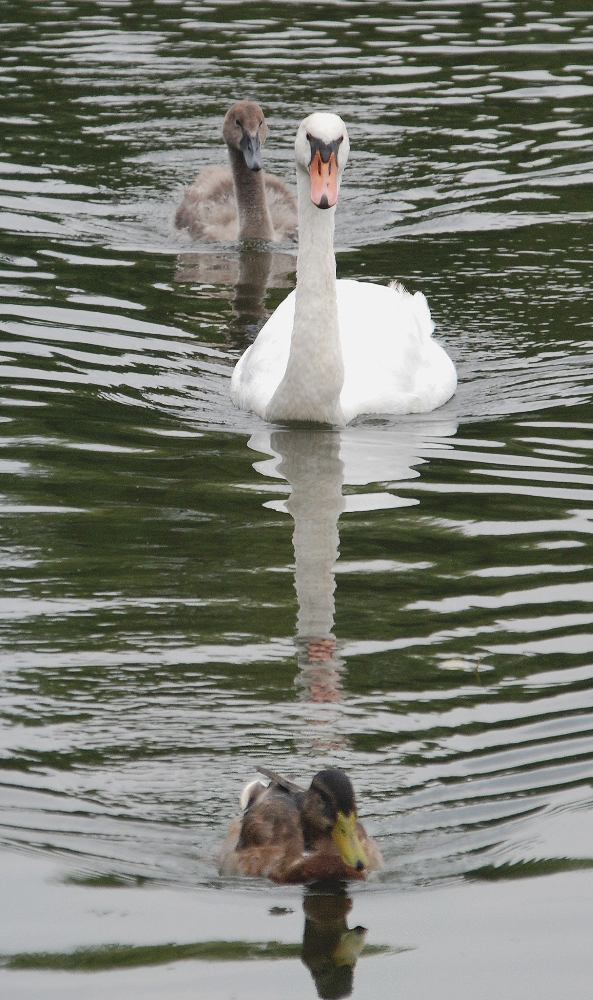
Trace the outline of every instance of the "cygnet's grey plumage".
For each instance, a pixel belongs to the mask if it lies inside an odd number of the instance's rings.
[[[254,101],[241,101],[232,105],[224,119],[223,134],[229,153],[230,167],[214,166],[204,168],[186,190],[175,219],[178,228],[187,228],[194,238],[212,242],[230,242],[239,239],[256,239],[279,241],[294,238],[297,230],[297,200],[283,181],[261,170],[261,149],[269,133],[262,108]]]

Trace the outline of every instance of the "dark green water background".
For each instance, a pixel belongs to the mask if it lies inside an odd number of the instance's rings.
[[[14,998],[300,998],[347,995],[363,998],[590,1000],[592,979],[593,807],[592,453],[593,17],[589,4],[541,2],[272,2],[1,2],[0,305],[0,986]],[[232,100],[247,95],[262,102],[271,128],[266,165],[290,181],[295,126],[313,108],[334,109],[347,121],[353,148],[337,215],[338,274],[384,282],[396,277],[427,294],[439,337],[459,367],[459,393],[443,409],[426,417],[361,423],[342,432],[281,430],[233,409],[227,396],[231,366],[294,279],[294,248],[194,245],[171,224],[184,186],[202,165],[225,162],[220,120]],[[343,901],[216,875],[215,854],[243,787],[259,762],[305,780],[327,761],[345,767],[357,788],[361,814],[385,853],[386,869]],[[348,923],[368,927],[367,942],[352,976],[331,951]]]

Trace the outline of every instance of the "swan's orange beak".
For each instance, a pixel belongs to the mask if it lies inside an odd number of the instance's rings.
[[[324,161],[318,149],[313,156],[309,167],[311,200],[318,207],[324,209],[335,206],[338,196],[338,169],[335,151],[331,151],[328,161]]]

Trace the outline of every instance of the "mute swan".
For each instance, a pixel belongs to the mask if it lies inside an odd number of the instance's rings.
[[[295,236],[296,230],[296,202],[293,194],[281,180],[262,171],[261,149],[269,132],[262,110],[254,101],[241,101],[232,105],[224,118],[223,135],[229,151],[230,167],[205,167],[186,190],[181,204],[177,210],[175,222],[178,228],[188,228],[192,236],[209,241],[233,241],[237,239],[258,239],[276,241]]]
[[[306,118],[298,128],[295,145],[298,203],[299,245],[296,288],[279,306],[235,366],[231,383],[231,398],[237,407],[254,412],[269,422],[305,421],[341,425],[362,414],[399,414],[430,411],[443,404],[456,390],[455,366],[442,348],[431,338],[433,327],[426,299],[421,293],[410,294],[400,285],[384,286],[351,280],[336,280],[333,242],[335,209],[342,175],[349,153],[348,135],[342,119],[334,114],[317,112]]]

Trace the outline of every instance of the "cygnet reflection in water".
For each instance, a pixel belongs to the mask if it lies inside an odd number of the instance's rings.
[[[339,519],[342,513],[416,505],[417,500],[397,496],[395,492],[353,492],[343,495],[344,484],[366,487],[370,484],[406,482],[421,475],[416,467],[426,463],[422,453],[447,446],[443,440],[456,434],[457,426],[455,420],[431,417],[395,426],[357,427],[342,430],[303,428],[259,431],[250,438],[248,447],[273,458],[254,463],[254,468],[264,476],[285,479],[290,489],[289,499],[268,501],[266,507],[290,513],[294,521],[295,586],[298,604],[296,639],[299,670],[295,681],[309,701],[336,702],[342,698],[341,674],[344,664],[340,644],[333,633],[335,610],[335,570],[339,555]]]
[[[174,278],[176,282],[193,285],[207,286],[210,299],[218,293],[212,289],[219,289],[218,297],[232,300],[233,316],[228,328],[230,344],[242,348],[256,336],[269,313],[266,307],[266,296],[269,289],[293,287],[296,257],[288,253],[271,250],[266,244],[256,241],[242,243],[238,252],[227,250],[184,253],[178,256]]]

